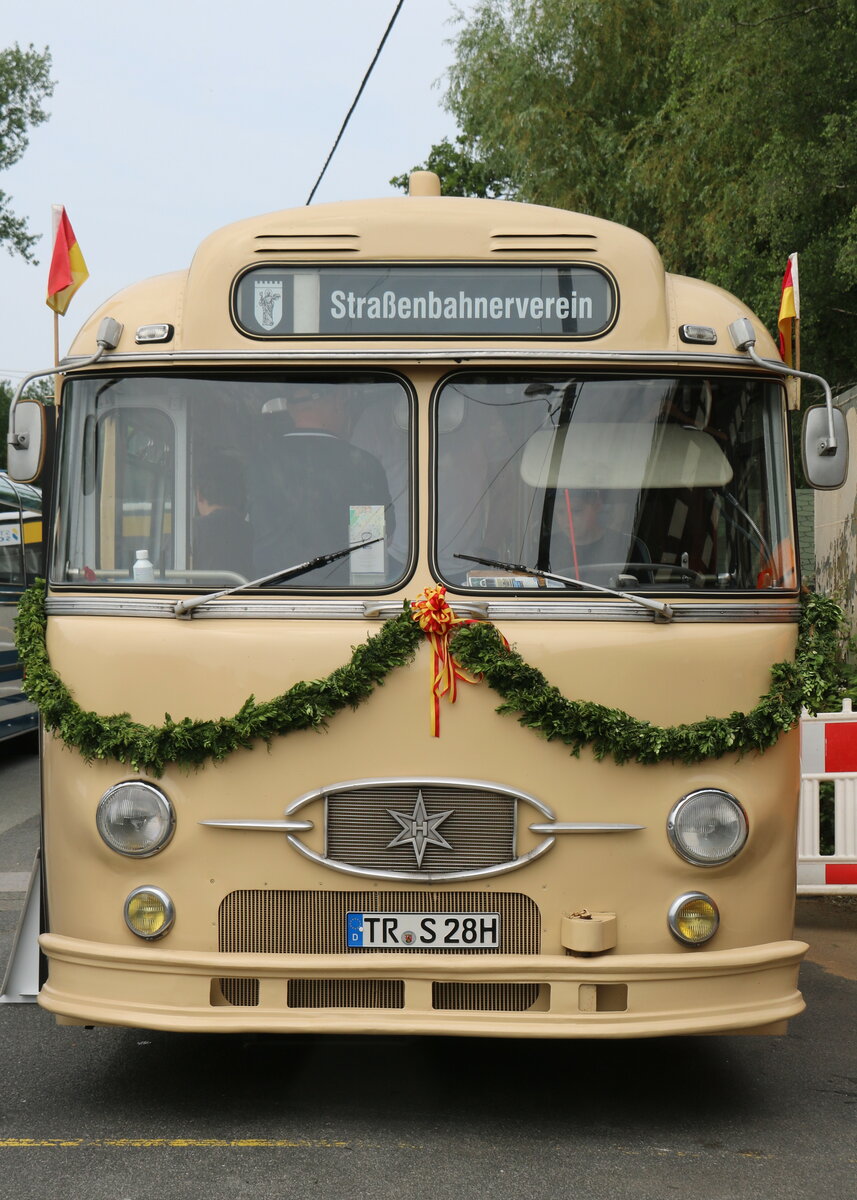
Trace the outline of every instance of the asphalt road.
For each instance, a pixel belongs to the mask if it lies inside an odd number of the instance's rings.
[[[857,1178],[857,904],[805,900],[800,906],[801,932],[817,942],[800,978],[809,1009],[793,1022],[787,1038],[695,1038],[614,1042],[554,1042],[413,1038],[222,1037],[161,1034],[135,1030],[59,1028],[36,1005],[0,1006],[0,1197],[11,1199],[151,1200],[217,1197],[427,1198],[661,1200],[669,1196],[715,1200],[855,1200]],[[0,746],[0,968],[5,964],[37,835],[37,766],[34,754]]]

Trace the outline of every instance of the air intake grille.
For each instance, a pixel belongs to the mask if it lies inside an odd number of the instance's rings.
[[[515,859],[516,797],[496,791],[434,784],[409,785],[403,784],[351,789],[327,794],[327,857],[334,861],[370,870],[420,872],[451,872],[486,869]],[[389,810],[402,813],[406,819],[414,813],[420,795],[429,819],[447,812],[451,813],[435,824],[436,833],[449,845],[426,844],[420,863],[412,840],[393,847],[390,843],[407,831]]]
[[[432,986],[432,1007],[437,1010],[502,1011],[525,1011],[533,1006],[539,998],[540,988],[539,983],[517,983],[435,982]]]
[[[492,254],[525,254],[536,256],[556,253],[565,254],[569,253],[589,255],[596,254],[598,249],[596,235],[585,233],[547,232],[521,231],[492,234],[490,245]]]
[[[254,251],[256,255],[284,254],[289,255],[329,255],[350,254],[358,252],[360,239],[358,234],[342,230],[331,230],[324,232],[294,232],[262,234],[255,237]]]
[[[219,999],[230,1005],[248,1007],[259,1006],[259,980],[255,978],[239,978],[222,978],[215,982],[219,985]]]
[[[364,979],[293,979],[288,982],[287,1003],[289,1007],[312,1008],[376,1008],[399,1009],[404,1008],[404,984],[402,980]]]
[[[528,897],[517,893],[473,892],[426,893],[359,891],[332,892],[245,890],[231,893],[224,898],[219,909],[219,950],[229,953],[314,954],[370,954],[379,952],[371,948],[349,948],[346,943],[346,913],[351,912],[499,912],[501,920],[501,937],[498,949],[423,949],[421,953],[468,954],[539,954],[541,944],[541,919],[537,905]]]

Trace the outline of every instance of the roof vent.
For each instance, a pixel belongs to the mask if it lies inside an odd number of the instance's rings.
[[[437,174],[429,171],[413,171],[409,177],[409,196],[441,196],[441,183]]]

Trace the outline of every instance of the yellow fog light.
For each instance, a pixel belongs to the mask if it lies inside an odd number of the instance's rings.
[[[719,925],[719,911],[713,900],[704,894],[697,892],[683,895],[676,899],[669,910],[668,919],[670,930],[677,939],[685,944],[696,945],[706,942],[715,934]]]
[[[140,937],[149,940],[157,939],[166,934],[173,924],[175,913],[173,904],[169,896],[160,887],[144,886],[134,890],[126,900],[124,913],[126,923],[131,931]]]

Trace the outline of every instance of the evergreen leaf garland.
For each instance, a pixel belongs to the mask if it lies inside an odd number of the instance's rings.
[[[618,765],[632,760],[645,765],[670,760],[690,764],[732,753],[766,750],[798,722],[803,707],[814,713],[835,702],[842,674],[838,659],[844,624],[841,609],[828,598],[812,595],[804,599],[795,661],[774,664],[771,689],[751,711],[665,728],[593,702],[567,699],[503,640],[491,623],[468,624],[456,632],[449,643],[457,660],[470,674],[479,675],[503,698],[497,713],[516,714],[520,723],[550,741],[559,740],[576,756],[588,745],[598,761],[610,755]],[[401,614],[385,622],[380,631],[353,649],[351,660],[323,679],[297,683],[281,695],[259,704],[251,695],[232,718],[175,721],[168,713],[160,728],[135,722],[127,713],[104,716],[82,709],[53,669],[46,651],[45,585],[40,580],[21,597],[16,625],[16,643],[25,673],[24,689],[41,713],[45,727],[89,761],[111,759],[158,777],[169,763],[191,768],[223,760],[234,751],[302,729],[319,729],[345,707],[355,708],[370,696],[392,670],[412,661],[424,636],[406,603]]]

